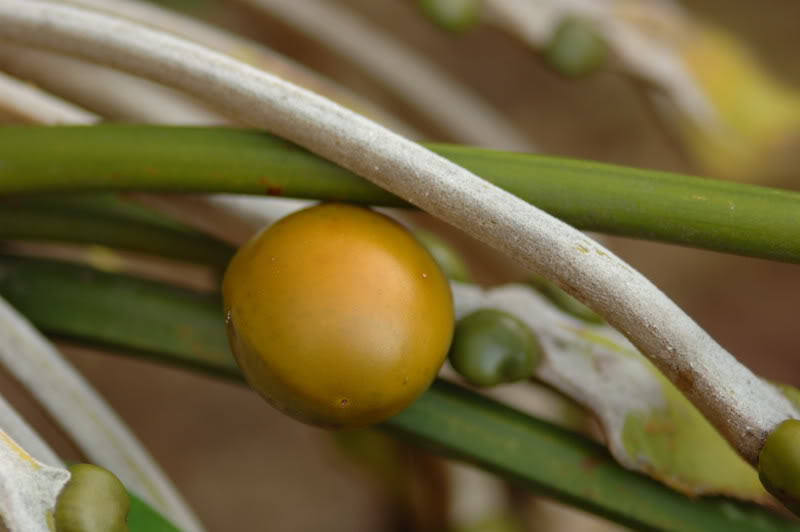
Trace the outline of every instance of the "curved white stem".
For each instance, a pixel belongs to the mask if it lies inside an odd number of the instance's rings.
[[[514,151],[530,151],[534,149],[534,143],[501,115],[480,99],[444,74],[428,58],[414,52],[402,43],[366,23],[336,0],[310,0],[296,1],[274,0],[238,0],[301,31],[308,36],[356,63],[362,70],[377,79],[461,142]]]
[[[70,57],[26,47],[0,44],[0,68],[19,78],[28,80],[50,92],[110,119],[140,121],[190,125],[228,125],[232,122],[227,118],[180,92],[129,74]]]
[[[180,39],[132,23],[71,8],[20,0],[0,1],[0,38],[70,53],[142,75],[208,99],[246,123],[265,128],[351,170],[510,255],[526,267],[557,281],[561,286],[600,313],[673,381],[748,461],[755,463],[767,434],[786,418],[800,416],[785,398],[742,366],[649,281],[614,255],[564,223],[456,165],[362,117],[323,98],[249,66]]]
[[[0,428],[10,437],[22,447],[35,459],[40,462],[53,466],[62,466],[63,462],[43,439],[39,435],[16,411],[10,403],[0,396]]]
[[[323,77],[302,65],[260,44],[193,19],[171,10],[165,9],[151,3],[134,0],[39,0],[76,5],[126,19],[168,32],[213,49],[268,72],[278,75],[292,82],[329,98],[345,106],[356,110],[387,126],[400,131],[407,135],[417,136],[417,132],[406,123],[353,92]]]
[[[0,297],[0,363],[8,369],[54,417],[63,429],[94,462],[112,471],[130,488],[185,530],[198,531],[203,529],[163,472],[127,427],[104,400],[88,383],[52,346],[47,340],[4,300]]]
[[[79,122],[84,123],[94,123],[98,117],[68,102],[52,97],[33,86],[17,80],[0,72],[0,111],[4,111],[17,119],[27,122],[51,125]]]

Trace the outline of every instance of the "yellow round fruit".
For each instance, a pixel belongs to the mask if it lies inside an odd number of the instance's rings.
[[[237,252],[224,275],[223,290],[227,327],[233,353],[249,384],[276,408],[303,422],[330,428],[353,428],[366,426],[383,420],[405,408],[430,385],[446,357],[454,326],[453,304],[449,284],[433,258],[408,230],[388,217],[363,207],[340,204],[322,204],[291,214],[256,235]]]

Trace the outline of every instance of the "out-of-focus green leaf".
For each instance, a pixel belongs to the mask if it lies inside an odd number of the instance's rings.
[[[43,241],[60,241],[111,246],[123,250],[138,252],[190,262],[198,262],[222,269],[233,254],[230,247],[212,238],[186,228],[117,200],[110,196],[89,196],[85,198],[20,198],[15,201],[6,200],[0,203],[0,238]]]
[[[381,425],[385,429],[449,456],[467,460],[517,483],[638,529],[697,531],[800,530],[800,524],[759,507],[722,499],[689,499],[652,480],[623,468],[614,462],[606,449],[576,434],[531,417],[453,385],[437,382],[414,405]],[[0,257],[0,293],[24,312],[35,324],[49,332],[68,334],[79,339],[136,350],[144,350],[169,360],[228,377],[238,374],[226,345],[222,311],[214,298],[181,289],[124,276],[94,271],[88,268],[38,260]],[[151,338],[144,346],[139,336]]]

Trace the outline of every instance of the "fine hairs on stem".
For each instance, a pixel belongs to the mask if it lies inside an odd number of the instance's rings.
[[[125,70],[186,91],[208,101],[243,122],[278,134],[364,177],[502,251],[531,270],[539,271],[600,313],[673,381],[747,460],[755,464],[766,436],[783,420],[799,414],[775,388],[753,375],[643,276],[583,234],[538,209],[414,143],[319,96],[232,59],[164,33],[129,22],[75,8],[21,0],[7,0],[0,5],[0,37],[17,43],[53,49]]]

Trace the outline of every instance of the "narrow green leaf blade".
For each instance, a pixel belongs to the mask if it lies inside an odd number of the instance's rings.
[[[449,384],[438,382],[405,411],[382,424],[383,428],[451,457],[463,459],[525,486],[638,529],[702,531],[800,530],[800,524],[762,508],[725,499],[689,499],[645,477],[629,471],[616,464],[604,448],[580,436]],[[100,272],[76,265],[0,256],[0,293],[23,311],[36,325],[49,332],[68,335],[87,341],[148,352],[166,361],[171,361],[233,378],[239,374],[226,345],[222,313],[216,297],[130,277]]]
[[[229,350],[226,334],[221,321],[222,303],[218,294],[205,294],[132,277],[110,274],[79,265],[0,256],[0,294],[38,326],[47,332],[67,337],[88,339],[97,344],[115,346],[230,377],[238,377],[239,370]]]
[[[646,477],[624,469],[614,462],[606,449],[576,434],[518,412],[449,383],[437,382],[419,400],[384,424],[390,430],[441,453],[466,460],[524,486],[637,529],[700,531],[800,530],[800,523],[788,520],[755,505],[739,503],[723,498],[687,498]]]
[[[129,125],[106,125],[77,127],[0,127],[0,195],[66,190],[147,190],[169,192],[225,192],[348,201],[380,205],[406,206],[405,202],[359,177],[292,144],[259,131],[236,129]],[[800,239],[797,231],[800,193],[654,171],[543,156],[430,144],[430,149],[580,229],[654,240],[800,264]]]
[[[115,206],[109,205],[104,212],[91,212],[52,200],[44,202],[30,202],[26,204],[0,203],[0,238],[41,241],[52,241],[104,245],[120,249],[189,262],[197,262],[221,269],[225,267],[233,252],[229,246],[195,231],[169,226],[166,217],[158,221],[155,217],[138,220],[123,212],[118,214],[114,213]]]

